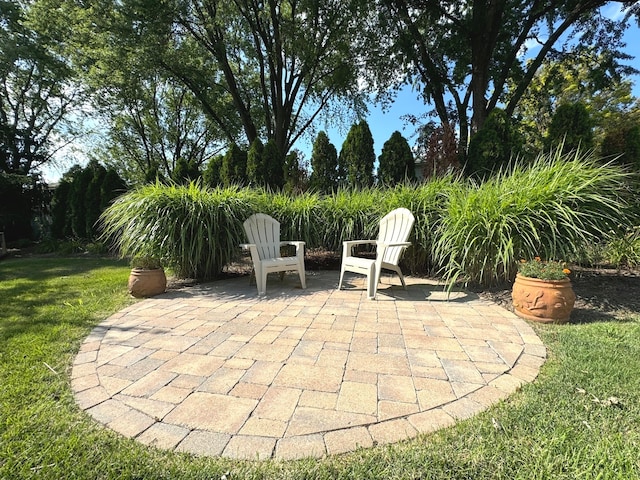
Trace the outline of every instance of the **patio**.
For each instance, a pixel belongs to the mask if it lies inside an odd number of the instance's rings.
[[[348,276],[346,290],[336,291],[339,273],[334,271],[307,272],[307,290],[300,290],[297,275],[287,274],[282,282],[270,277],[266,297],[259,298],[246,277],[189,287],[136,303],[106,319],[86,338],[73,364],[72,389],[81,408],[108,428],[149,445],[197,454],[249,459],[320,457],[402,440],[439,429],[484,410],[536,377],[546,357],[545,347],[529,325],[502,308],[466,292],[454,292],[449,299],[436,282],[407,276],[408,291],[385,277],[376,301],[367,300],[363,277]]]

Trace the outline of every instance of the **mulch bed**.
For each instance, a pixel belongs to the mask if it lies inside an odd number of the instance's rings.
[[[571,318],[571,322],[586,323],[611,319],[622,319],[627,313],[640,313],[640,270],[604,268],[588,268],[572,267],[571,281],[577,298]],[[499,287],[484,289],[473,289],[481,297],[489,299],[513,312],[513,306],[511,298],[511,285],[504,285]]]

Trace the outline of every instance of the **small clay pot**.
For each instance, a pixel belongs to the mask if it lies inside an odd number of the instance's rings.
[[[135,268],[131,270],[128,282],[128,290],[131,295],[137,298],[148,297],[154,296],[165,292],[167,283],[165,273],[163,269],[143,269]]]

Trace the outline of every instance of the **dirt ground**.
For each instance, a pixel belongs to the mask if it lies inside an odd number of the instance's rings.
[[[576,297],[576,301],[570,322],[585,323],[610,319],[620,319],[631,313],[640,313],[640,271],[627,269],[585,268],[573,267],[570,277]],[[510,285],[478,291],[474,290],[482,297],[490,299],[510,310],[513,311]]]

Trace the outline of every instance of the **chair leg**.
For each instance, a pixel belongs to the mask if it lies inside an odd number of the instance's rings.
[[[298,271],[302,288],[305,289],[306,289],[306,278],[304,269],[298,268]]]
[[[376,263],[372,263],[369,269],[367,276],[368,285],[367,288],[368,298],[372,300],[376,299],[377,285],[377,278],[375,264]]]
[[[396,271],[400,279],[404,289],[406,290],[407,288],[405,280],[403,275],[399,267]]]
[[[341,269],[340,278],[339,283],[338,290],[340,290],[342,285],[344,273],[344,271],[345,273],[344,266]]]
[[[399,277],[402,284],[402,285],[406,291],[407,288],[406,283],[402,272],[399,266],[395,266],[387,264],[386,264],[384,268],[394,271]]]
[[[260,275],[260,283],[258,289],[258,295],[261,296],[266,295],[267,272],[263,270]],[[256,279],[258,278],[256,275]]]

